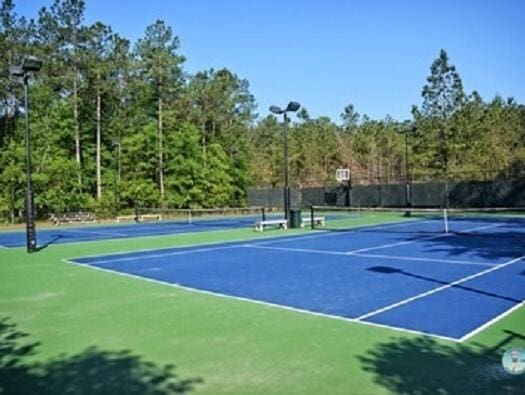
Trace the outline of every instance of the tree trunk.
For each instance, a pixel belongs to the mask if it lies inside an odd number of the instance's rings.
[[[100,202],[102,195],[101,168],[101,97],[100,92],[97,92],[96,117],[97,126],[96,127],[96,174],[97,194],[97,198]]]
[[[74,73],[73,84],[73,114],[74,118],[75,138],[75,149],[77,166],[79,187],[82,187],[81,161],[80,131],[79,128],[78,105],[77,100],[78,102],[77,89],[77,70],[75,65],[73,72]]]
[[[201,141],[202,147],[204,164],[206,164],[206,137],[205,122],[203,121],[201,125],[202,135]]]
[[[163,200],[165,195],[164,184],[163,161],[163,129],[162,106],[162,100],[159,96],[158,101],[158,135],[159,157],[159,183],[161,199]]]
[[[120,142],[117,148],[117,183],[120,183],[121,181],[121,155],[122,151],[121,144]],[[120,131],[119,134],[119,142],[121,141],[120,136]]]
[[[4,104],[5,114],[4,123],[5,123],[4,127],[5,127],[4,131],[5,135],[9,135],[9,107],[10,109],[9,102],[9,98],[11,95],[11,77],[10,73],[7,73],[6,78],[7,76],[7,81],[5,95],[4,100],[5,100]],[[7,52],[7,63],[9,66],[12,62],[11,56],[11,52],[9,49]]]

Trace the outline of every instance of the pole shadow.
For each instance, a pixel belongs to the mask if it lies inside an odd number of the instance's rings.
[[[45,249],[49,246],[55,243],[64,237],[62,236],[64,235],[55,235],[52,239],[48,241],[44,244],[37,247],[35,251],[36,253]]]

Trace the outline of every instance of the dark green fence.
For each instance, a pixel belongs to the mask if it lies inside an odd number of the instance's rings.
[[[449,207],[465,208],[472,207],[476,208],[487,207],[525,207],[525,179],[514,180],[472,181],[446,182],[424,182],[411,184],[411,204],[415,207],[443,207],[448,200]],[[345,186],[292,189],[292,207],[308,207],[312,205],[343,206],[351,205],[355,207],[403,207],[407,206],[406,195],[406,184],[388,184],[360,185],[349,188]],[[283,188],[273,188],[271,189],[248,189],[248,205],[280,208],[283,204]]]

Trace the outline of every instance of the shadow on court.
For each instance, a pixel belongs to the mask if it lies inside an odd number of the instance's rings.
[[[444,281],[421,275],[409,272],[399,269],[386,266],[376,266],[367,269],[367,270],[378,273],[389,274],[397,274],[406,276],[434,283],[440,285],[449,285],[451,282]],[[522,302],[521,300],[510,297],[509,296],[501,295],[481,290],[465,286],[461,284],[457,284],[449,287],[452,288],[459,289],[470,292],[493,298],[501,299],[517,304]]]
[[[504,232],[476,234],[462,233],[454,234],[450,236],[434,238],[421,241],[422,244],[429,253],[435,252],[440,253],[445,253],[451,257],[458,256],[467,255],[490,261],[493,260],[510,260],[525,255],[525,223],[521,221],[522,231],[515,231],[509,230]]]
[[[61,355],[43,363],[32,363],[27,360],[36,353],[40,343],[29,342],[29,335],[18,330],[15,325],[5,318],[0,320],[0,394],[73,394],[77,395],[88,394],[153,394],[158,395],[175,393],[179,394],[191,392],[196,385],[204,381],[199,378],[180,379],[175,373],[175,366],[171,365],[159,366],[127,351],[106,351],[91,347],[78,354],[70,356]]]
[[[524,345],[525,335],[510,331],[504,331],[505,335],[501,342],[489,347],[477,343],[470,346],[459,344],[446,344],[427,337],[419,337],[414,339],[396,338],[380,344],[364,355],[357,356],[364,370],[373,374],[375,382],[393,393],[404,394],[432,395],[437,394],[522,394],[525,387],[525,375],[513,376],[505,372],[501,364],[501,359],[505,350],[518,342]]]

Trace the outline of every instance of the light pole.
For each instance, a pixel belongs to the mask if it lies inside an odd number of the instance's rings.
[[[20,65],[11,66],[10,71],[11,75],[18,77],[22,77],[24,82],[24,97],[25,119],[25,144],[26,166],[26,181],[25,202],[26,224],[26,239],[27,251],[30,253],[36,251],[37,246],[35,220],[34,219],[33,195],[31,179],[31,157],[30,134],[29,109],[28,92],[28,83],[30,75],[39,71],[42,66],[42,61],[36,57],[30,56],[25,56]]]
[[[288,148],[288,128],[289,118],[287,114],[289,112],[296,112],[300,107],[300,103],[292,101],[287,105],[286,109],[282,109],[279,107],[274,105],[270,106],[269,111],[277,115],[282,114],[283,116],[283,124],[284,146],[284,210],[285,218],[288,222],[289,226],[290,219],[290,215],[291,197],[289,183],[289,171]]]
[[[413,126],[409,129],[405,129],[404,133],[405,141],[405,196],[406,206],[405,217],[411,216],[410,208],[412,207],[412,200],[410,172],[409,151],[408,138],[409,132],[414,133],[417,127]]]

